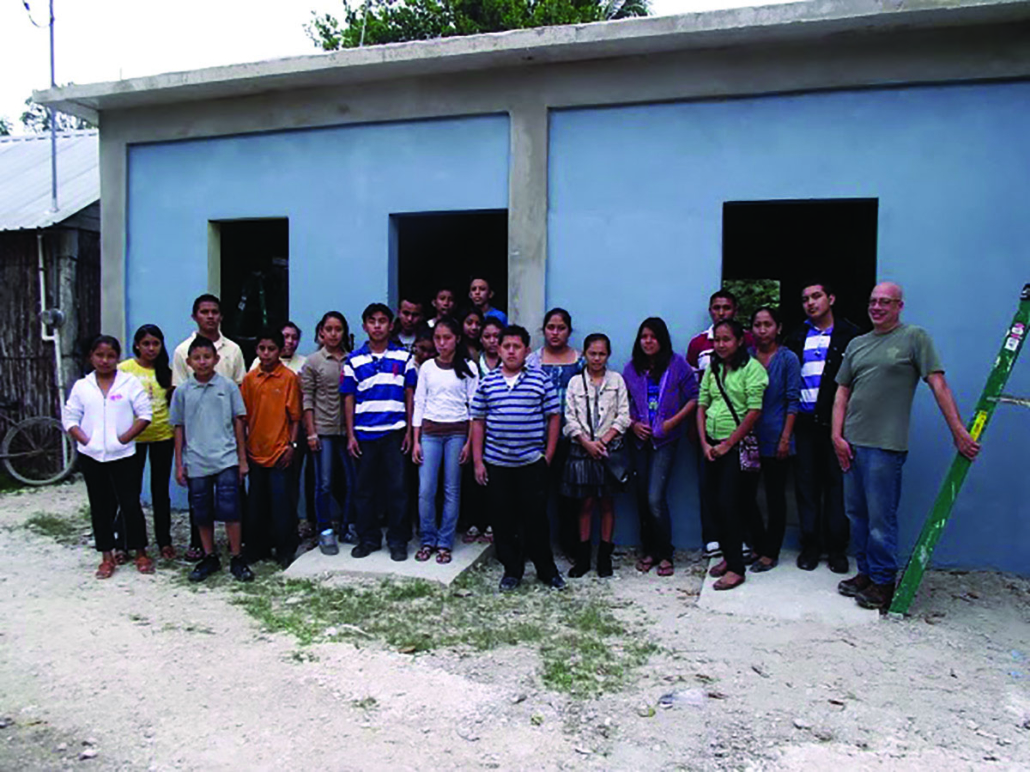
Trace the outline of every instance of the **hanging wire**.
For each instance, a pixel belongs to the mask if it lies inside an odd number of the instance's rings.
[[[41,29],[46,27],[48,25],[43,25],[36,22],[33,18],[31,9],[28,0],[22,0],[22,4],[26,12],[31,23],[36,27]]]

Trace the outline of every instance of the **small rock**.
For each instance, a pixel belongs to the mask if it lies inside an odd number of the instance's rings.
[[[7,728],[11,726],[15,723],[14,719],[8,716],[3,716],[5,717],[0,717],[0,729]]]
[[[707,695],[703,689],[689,689],[687,690],[678,690],[662,695],[658,703],[661,707],[666,709],[687,707],[702,708],[704,707]]]
[[[823,729],[817,729],[812,732],[815,738],[822,742],[829,742],[833,740],[833,735],[830,731]]]
[[[637,707],[637,713],[639,716],[647,718],[652,717],[656,714],[654,707],[649,705],[642,705]]]
[[[82,741],[82,745],[87,746],[97,746],[97,741],[94,737],[90,737]]]
[[[520,693],[512,698],[512,704],[519,704],[523,702],[528,699],[528,695],[524,693]]]
[[[62,742],[57,745],[56,749],[58,752],[62,752],[66,751],[68,747],[66,743]]]
[[[417,647],[413,645],[406,645],[398,649],[398,652],[402,654],[411,654],[417,652]]]
[[[752,664],[751,668],[755,673],[764,678],[768,678],[770,677],[764,670],[760,665],[756,665]]]
[[[544,719],[543,715],[539,714],[535,714],[531,716],[530,721],[533,726],[539,726],[544,723]]]
[[[339,634],[338,628],[334,627],[329,627],[324,630],[324,635],[328,637],[333,637]]]
[[[806,730],[811,728],[811,724],[808,722],[800,718],[794,718],[793,723],[794,727],[800,730]]]
[[[472,595],[472,591],[466,588],[462,588],[454,591],[454,596],[462,598],[469,597]]]
[[[578,746],[574,748],[574,752],[584,755],[592,755],[593,751],[589,749]]]
[[[87,760],[97,757],[97,751],[93,748],[88,748],[79,753],[79,760]]]

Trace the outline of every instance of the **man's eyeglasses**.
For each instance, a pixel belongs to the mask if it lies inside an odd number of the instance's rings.
[[[889,307],[898,302],[898,299],[888,298],[871,298],[869,301],[869,307]]]

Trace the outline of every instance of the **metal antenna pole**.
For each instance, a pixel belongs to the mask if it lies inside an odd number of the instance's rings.
[[[50,126],[51,172],[51,212],[58,212],[57,154],[56,145],[56,115],[54,109],[48,105],[48,110]],[[49,21],[50,65],[50,81],[51,89],[56,88],[55,77],[54,32],[54,19],[53,0],[49,0],[49,7],[50,16]]]

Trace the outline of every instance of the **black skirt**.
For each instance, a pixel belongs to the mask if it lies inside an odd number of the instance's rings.
[[[563,496],[576,499],[611,496],[614,492],[613,481],[603,461],[591,458],[579,443],[574,440],[565,466],[560,491]]]

